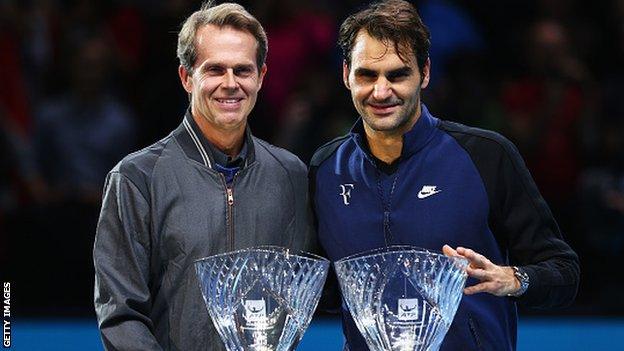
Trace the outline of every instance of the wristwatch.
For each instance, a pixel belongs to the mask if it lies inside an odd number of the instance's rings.
[[[520,288],[516,292],[508,294],[508,296],[514,297],[518,297],[525,293],[529,286],[529,277],[528,275],[523,269],[516,266],[512,266],[511,269],[512,268],[514,272],[514,276],[517,278],[520,283]]]

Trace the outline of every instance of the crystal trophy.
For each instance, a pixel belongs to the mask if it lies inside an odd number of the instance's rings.
[[[229,351],[280,351],[293,350],[299,342],[311,320],[319,300],[329,267],[329,260],[309,253],[275,247],[256,247],[212,256],[196,261],[195,267],[204,301],[217,331]]]
[[[438,350],[451,324],[462,297],[467,275],[465,269],[469,261],[459,257],[449,257],[442,254],[411,246],[391,246],[350,256],[335,262],[335,269],[345,302],[358,328],[364,337],[370,349],[374,351],[407,351],[422,350],[433,351]]]

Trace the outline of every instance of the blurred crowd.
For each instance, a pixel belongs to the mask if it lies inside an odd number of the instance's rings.
[[[0,1],[0,238],[0,274],[13,282],[16,315],[83,315],[92,313],[92,246],[105,174],[126,154],[155,142],[180,123],[188,102],[177,75],[176,42],[182,20],[200,6],[198,1],[180,0],[72,0]],[[415,2],[432,35],[432,79],[423,99],[435,116],[501,132],[517,145],[545,198],[550,205],[568,241],[581,256],[581,290],[576,304],[562,313],[589,314],[624,314],[623,285],[618,265],[624,246],[624,0],[584,2],[579,0],[481,1],[424,0]],[[306,163],[317,146],[347,132],[357,117],[341,78],[342,58],[335,41],[339,24],[350,13],[364,4],[358,0],[330,1],[265,0],[240,2],[263,23],[269,37],[268,74],[249,123],[257,136],[295,152]]]

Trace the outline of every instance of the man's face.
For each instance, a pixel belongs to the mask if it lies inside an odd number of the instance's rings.
[[[353,102],[357,110],[363,119],[367,130],[389,133],[403,133],[412,127],[417,117],[420,113],[420,90],[428,85],[429,79],[429,59],[421,73],[418,68],[416,58],[411,50],[405,50],[406,54],[401,55],[409,62],[403,62],[398,55],[392,43],[385,44],[369,35],[365,30],[361,30],[357,35],[352,52],[350,70],[345,63],[343,70],[344,83],[351,92]]]
[[[192,112],[194,116],[203,118],[209,126],[218,131],[226,132],[244,129],[248,115],[254,107],[266,70],[265,64],[259,69],[256,63],[257,42],[250,33],[229,27],[219,27],[212,25],[206,25],[198,29],[195,40],[197,56],[191,75],[180,65],[179,73],[185,90],[192,95]]]

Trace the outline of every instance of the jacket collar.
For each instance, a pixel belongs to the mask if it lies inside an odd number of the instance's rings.
[[[214,147],[203,134],[193,118],[189,108],[187,109],[182,122],[173,132],[174,136],[179,143],[186,155],[188,157],[204,165],[209,168],[214,169],[216,161],[212,150]],[[245,144],[246,152],[244,165],[240,168],[244,168],[255,160],[255,150],[252,135],[248,124],[245,131]]]
[[[421,114],[414,126],[407,132],[403,136],[403,147],[401,153],[401,155],[398,160],[402,160],[408,158],[423,148],[429,141],[439,123],[439,120],[430,114],[427,108],[424,104],[421,104]],[[350,133],[356,144],[365,154],[370,160],[378,161],[371,153],[366,137],[362,118],[360,117],[351,129]]]

